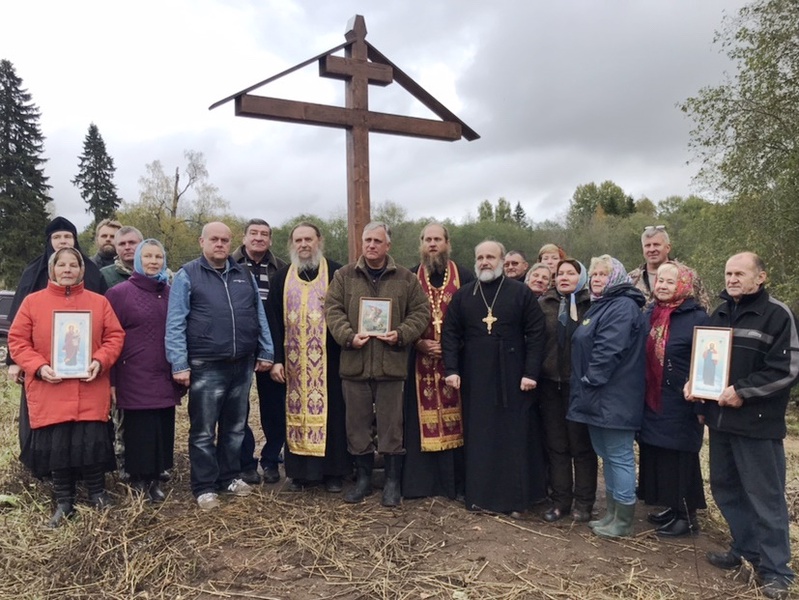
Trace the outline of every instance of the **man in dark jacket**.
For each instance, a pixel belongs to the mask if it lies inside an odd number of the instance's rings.
[[[114,238],[116,233],[122,226],[119,221],[110,219],[103,219],[97,225],[95,231],[95,243],[96,253],[90,260],[95,263],[99,269],[113,264],[117,253],[114,243]]]
[[[340,371],[346,408],[346,427],[349,451],[355,458],[358,475],[356,486],[346,494],[344,500],[351,503],[361,502],[371,491],[371,477],[375,450],[372,429],[376,421],[378,452],[385,455],[386,477],[382,500],[384,506],[398,506],[401,500],[400,487],[403,448],[403,389],[410,347],[426,329],[430,316],[429,302],[416,276],[407,269],[397,265],[388,253],[391,245],[388,225],[373,221],[365,226],[362,238],[362,255],[357,262],[338,269],[329,287],[325,303],[327,323],[331,334],[341,347]],[[380,322],[385,326],[379,333],[365,324],[368,314],[360,314],[364,306],[372,306],[371,316],[378,316],[378,310],[386,309]]]
[[[103,267],[100,271],[109,289],[120,283],[128,280],[133,272],[135,252],[138,245],[143,239],[141,232],[136,228],[132,226],[124,226],[117,230],[114,237],[114,242],[116,258],[110,265]]]
[[[240,456],[248,408],[253,368],[260,373],[273,367],[274,355],[270,331],[255,281],[249,271],[230,258],[231,231],[223,222],[211,222],[203,228],[200,240],[203,255],[182,267],[173,280],[167,313],[166,351],[175,381],[189,388],[189,451],[192,491],[201,509],[210,510],[219,506],[217,490],[244,497],[252,492],[250,486],[240,479]],[[215,443],[218,431],[218,448]]]
[[[284,395],[283,385],[272,380],[268,372],[256,373],[256,384],[258,392],[261,425],[266,439],[261,455],[260,461],[266,483],[277,483],[280,479],[279,466],[279,457],[285,442],[286,434]],[[273,311],[267,300],[269,296],[271,282],[278,270],[284,267],[286,263],[271,252],[272,232],[270,225],[263,219],[254,218],[249,220],[245,228],[243,243],[232,255],[233,260],[242,265],[246,265],[256,280],[271,332],[277,330]],[[253,432],[247,422],[241,457],[242,479],[249,484],[261,483],[257,469],[259,461],[254,458],[255,440]]]
[[[787,306],[770,296],[763,285],[766,279],[765,265],[756,254],[746,252],[731,257],[726,264],[724,302],[711,316],[710,326],[733,328],[733,336],[728,384],[715,402],[705,402],[706,423],[710,430],[710,480],[713,496],[730,528],[732,539],[730,550],[723,553],[708,552],[708,562],[722,569],[737,569],[744,557],[755,567],[763,583],[762,593],[768,598],[786,598],[794,574],[789,564],[791,555],[785,488],[786,467],[783,440],[786,434],[785,414],[790,390],[799,375],[799,335],[795,317]],[[688,383],[685,390],[687,399],[694,401]]]

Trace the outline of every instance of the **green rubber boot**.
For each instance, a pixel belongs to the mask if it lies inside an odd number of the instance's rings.
[[[628,537],[632,535],[633,531],[633,523],[636,504],[627,505],[616,503],[615,519],[605,526],[596,526],[593,530],[594,534],[604,538],[613,538]]]
[[[615,513],[617,504],[611,495],[607,495],[607,503],[606,514],[601,519],[589,521],[588,526],[592,529],[598,526],[607,526],[615,517]]]

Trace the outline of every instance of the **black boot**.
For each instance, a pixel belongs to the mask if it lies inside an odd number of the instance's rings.
[[[102,464],[88,466],[83,468],[83,475],[87,490],[89,503],[95,508],[100,509],[108,508],[111,504],[111,500],[105,490],[105,475]]]
[[[401,505],[401,473],[403,460],[403,456],[398,454],[390,455],[385,455],[385,472],[386,476],[382,496],[382,506],[395,507]]]
[[[161,503],[165,501],[166,496],[160,486],[160,479],[154,479],[149,482],[147,493],[148,500],[152,503]]]
[[[74,513],[75,487],[75,483],[70,469],[57,470],[52,472],[53,488],[56,504],[56,509],[48,524],[49,528],[56,528],[65,520],[71,517]]]
[[[668,523],[656,529],[655,532],[658,536],[665,537],[681,537],[691,535],[695,535],[699,533],[700,529],[695,512],[688,515],[681,512],[675,514],[675,518]]]
[[[355,456],[355,460],[357,476],[355,487],[348,491],[344,496],[344,501],[350,503],[359,503],[363,501],[366,496],[371,495],[372,491],[372,483],[371,481],[374,462],[374,453]]]

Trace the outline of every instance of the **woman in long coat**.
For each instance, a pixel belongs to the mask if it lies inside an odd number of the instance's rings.
[[[549,461],[550,483],[552,506],[544,515],[545,521],[554,522],[570,514],[579,523],[588,521],[595,501],[597,482],[597,456],[593,449],[587,425],[566,420],[570,397],[571,353],[571,337],[590,305],[586,268],[577,260],[567,257],[558,263],[556,269],[555,286],[544,293],[539,302],[546,319],[546,344],[538,390],[545,444]]]
[[[694,327],[707,325],[710,317],[693,296],[694,273],[685,266],[668,261],[659,267],[653,291],[656,301],[645,314],[650,329],[646,344],[646,403],[639,441],[640,452],[639,495],[647,504],[667,507],[665,511],[649,514],[648,521],[660,526],[656,531],[659,536],[676,537],[698,532],[695,510],[706,508],[699,453],[702,444],[703,428],[697,411],[703,405],[686,401],[683,396],[683,387],[689,376]]]
[[[164,343],[169,292],[165,252],[161,243],[153,239],[146,239],[139,244],[134,254],[134,271],[128,280],[111,288],[106,295],[126,333],[125,343],[120,358],[112,372],[113,394],[117,407],[123,411],[125,424],[123,435],[126,451],[126,470],[130,475],[132,487],[153,502],[161,502],[166,497],[160,487],[159,473],[173,468],[175,409],[186,389],[174,382],[166,356]]]
[[[571,400],[567,419],[588,425],[593,448],[602,459],[608,509],[605,518],[588,523],[600,537],[619,537],[631,535],[636,501],[634,440],[636,431],[640,429],[644,404],[645,378],[644,343],[647,330],[641,310],[645,303],[644,295],[632,285],[622,264],[608,254],[592,259],[589,274],[592,304],[572,338]]]
[[[31,426],[30,457],[32,471],[38,476],[51,475],[57,506],[49,525],[54,527],[74,512],[76,473],[80,473],[86,484],[90,504],[100,508],[111,504],[105,490],[104,467],[113,461],[113,450],[107,427],[110,405],[110,370],[122,350],[124,333],[109,303],[104,297],[83,289],[84,259],[78,249],[64,248],[53,253],[49,260],[49,283],[45,289],[28,295],[22,303],[9,331],[9,349],[13,359],[24,373],[24,381]],[[65,378],[52,367],[63,358],[52,354],[53,347],[62,348],[64,344],[53,344],[55,312],[90,313],[91,328],[82,332],[76,315],[77,330],[82,338],[81,344],[89,344],[85,378]]]

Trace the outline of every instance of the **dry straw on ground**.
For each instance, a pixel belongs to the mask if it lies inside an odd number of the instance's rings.
[[[744,570],[736,579],[715,573],[708,577],[702,551],[692,542],[670,545],[643,531],[632,539],[610,542],[596,539],[583,525],[549,526],[533,515],[525,521],[468,512],[452,501],[433,499],[405,503],[401,509],[383,509],[375,497],[355,508],[318,489],[295,495],[264,486],[248,498],[226,498],[221,510],[205,513],[195,507],[188,489],[185,418],[179,424],[175,475],[166,504],[154,508],[130,493],[127,487],[108,477],[115,505],[103,513],[82,506],[73,521],[54,531],[43,527],[52,510],[48,487],[22,471],[16,461],[16,390],[6,385],[0,400],[0,496],[7,500],[0,503],[0,598],[218,599],[223,598],[277,599],[350,598],[489,600],[582,598],[655,600],[693,598],[760,598]],[[704,521],[706,533],[698,539],[707,546],[707,534],[723,544],[726,532],[718,513],[711,507]],[[789,496],[792,518],[796,518],[799,491],[793,479]]]

